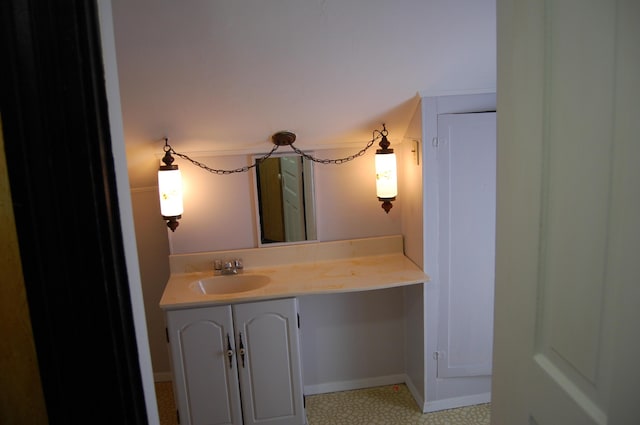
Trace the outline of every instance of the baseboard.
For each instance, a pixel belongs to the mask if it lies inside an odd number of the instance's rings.
[[[355,380],[338,381],[312,385],[304,385],[304,391],[305,395],[309,395],[327,393],[360,389],[387,385],[391,385],[405,382],[406,375],[402,374],[395,375],[391,375]]]
[[[154,382],[161,382],[172,381],[172,373],[170,372],[154,372]]]
[[[412,380],[406,375],[405,376],[405,384],[407,387],[414,400],[417,404],[418,407],[423,406],[425,405],[424,399],[422,395],[415,386]]]
[[[433,401],[428,401],[423,404],[423,413],[433,412],[443,410],[479,404],[487,403],[491,401],[491,395],[490,391],[485,393],[477,394],[467,396],[457,397]]]

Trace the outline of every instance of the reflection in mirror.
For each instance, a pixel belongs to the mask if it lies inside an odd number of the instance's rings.
[[[274,155],[257,163],[256,168],[256,174],[260,239],[260,244],[266,244],[311,241],[317,239],[316,230],[315,207],[313,184],[313,165],[311,161],[296,154],[290,155]]]

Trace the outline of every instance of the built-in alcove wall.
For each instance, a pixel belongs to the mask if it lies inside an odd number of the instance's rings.
[[[405,381],[422,410],[436,410],[487,401],[490,388],[490,376],[446,379],[438,379],[433,354],[438,351],[439,311],[438,249],[437,180],[434,143],[423,143],[433,139],[436,125],[434,119],[439,113],[485,111],[495,107],[495,93],[485,92],[480,94],[429,96],[421,99],[405,134],[390,141],[398,154],[399,178],[399,195],[390,214],[385,214],[375,196],[375,182],[373,178],[373,151],[345,165],[329,165],[317,164],[315,168],[319,241],[326,241],[403,234],[405,254],[433,278],[428,284],[372,292],[300,297],[301,337],[304,387],[307,394],[356,388]],[[145,264],[167,264],[169,253],[189,253],[257,247],[254,180],[250,174],[214,175],[182,161],[180,165],[185,177],[185,213],[175,234],[167,231],[159,215],[155,188],[132,190],[136,220],[143,220],[146,225],[136,226],[139,243],[140,260],[150,338],[155,379],[170,379],[170,369],[164,334],[164,317],[158,303],[168,276],[168,271],[145,267]],[[195,158],[214,168],[237,168],[249,163],[250,155]],[[336,157],[348,155],[349,149],[319,151],[319,157]],[[148,226],[148,220],[157,220],[158,225]],[[140,232],[155,232],[153,238]]]
[[[132,189],[134,216],[154,374],[157,380],[170,379],[170,366],[164,331],[164,315],[158,305],[164,286],[168,279],[168,253],[175,254],[258,247],[252,172],[216,176],[178,158],[185,185],[185,212],[175,233],[169,232],[160,216],[156,187]],[[304,297],[300,300],[304,383],[307,392],[322,392],[356,385],[363,386],[399,381],[405,371],[405,288],[367,293]],[[407,178],[419,178],[419,164],[410,160],[399,179],[399,194],[389,215],[385,213],[375,195],[374,146],[365,155],[344,165],[314,164],[319,240],[326,241],[401,234],[403,223],[403,207],[411,194],[402,194]],[[249,164],[252,156],[248,155],[193,157],[213,168],[232,169]],[[389,128],[389,138],[398,156],[399,164],[412,156],[412,144]],[[344,157],[357,152],[359,147],[316,151],[316,156],[323,158]],[[408,240],[420,236],[419,227],[416,231]]]

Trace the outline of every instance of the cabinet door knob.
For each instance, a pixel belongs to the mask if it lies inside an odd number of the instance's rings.
[[[228,358],[230,370],[231,369],[233,368],[233,361],[234,351],[233,351],[231,346],[229,334],[227,332],[227,349],[226,354]]]
[[[240,347],[239,352],[241,359],[243,369],[245,366],[245,350],[242,337],[242,333],[239,333],[239,337]]]

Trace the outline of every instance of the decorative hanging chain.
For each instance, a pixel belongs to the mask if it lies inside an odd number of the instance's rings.
[[[365,153],[381,135],[375,135],[376,131],[374,131],[373,137],[363,149],[356,153],[346,157],[335,159],[322,159],[316,158],[308,154],[303,152],[291,144],[290,147],[293,151],[305,158],[312,161],[319,163],[326,164],[342,164],[350,161],[365,154]]]
[[[171,153],[190,162],[195,165],[211,173],[220,175],[224,175],[249,171],[252,168],[256,167],[258,163],[268,158],[278,149],[279,145],[274,145],[270,152],[266,154],[260,158],[258,158],[254,164],[230,170],[220,169],[215,169],[208,166],[207,165],[195,160],[184,154],[176,152],[173,148],[169,147]]]
[[[259,158],[251,165],[246,166],[230,170],[212,168],[204,164],[189,157],[188,155],[176,152],[168,143],[168,141],[165,137],[165,145],[164,150],[170,152],[175,155],[186,160],[199,167],[211,173],[222,175],[244,172],[246,172],[255,167],[261,162],[269,158],[279,147],[278,143],[274,145],[270,152]],[[356,153],[346,157],[334,159],[320,159],[308,154],[293,146],[293,140],[288,145],[295,153],[313,162],[324,164],[342,164],[353,160],[361,156],[381,137],[386,136],[387,131],[383,123],[383,130],[374,130],[372,136],[372,140],[369,141],[365,147]]]

